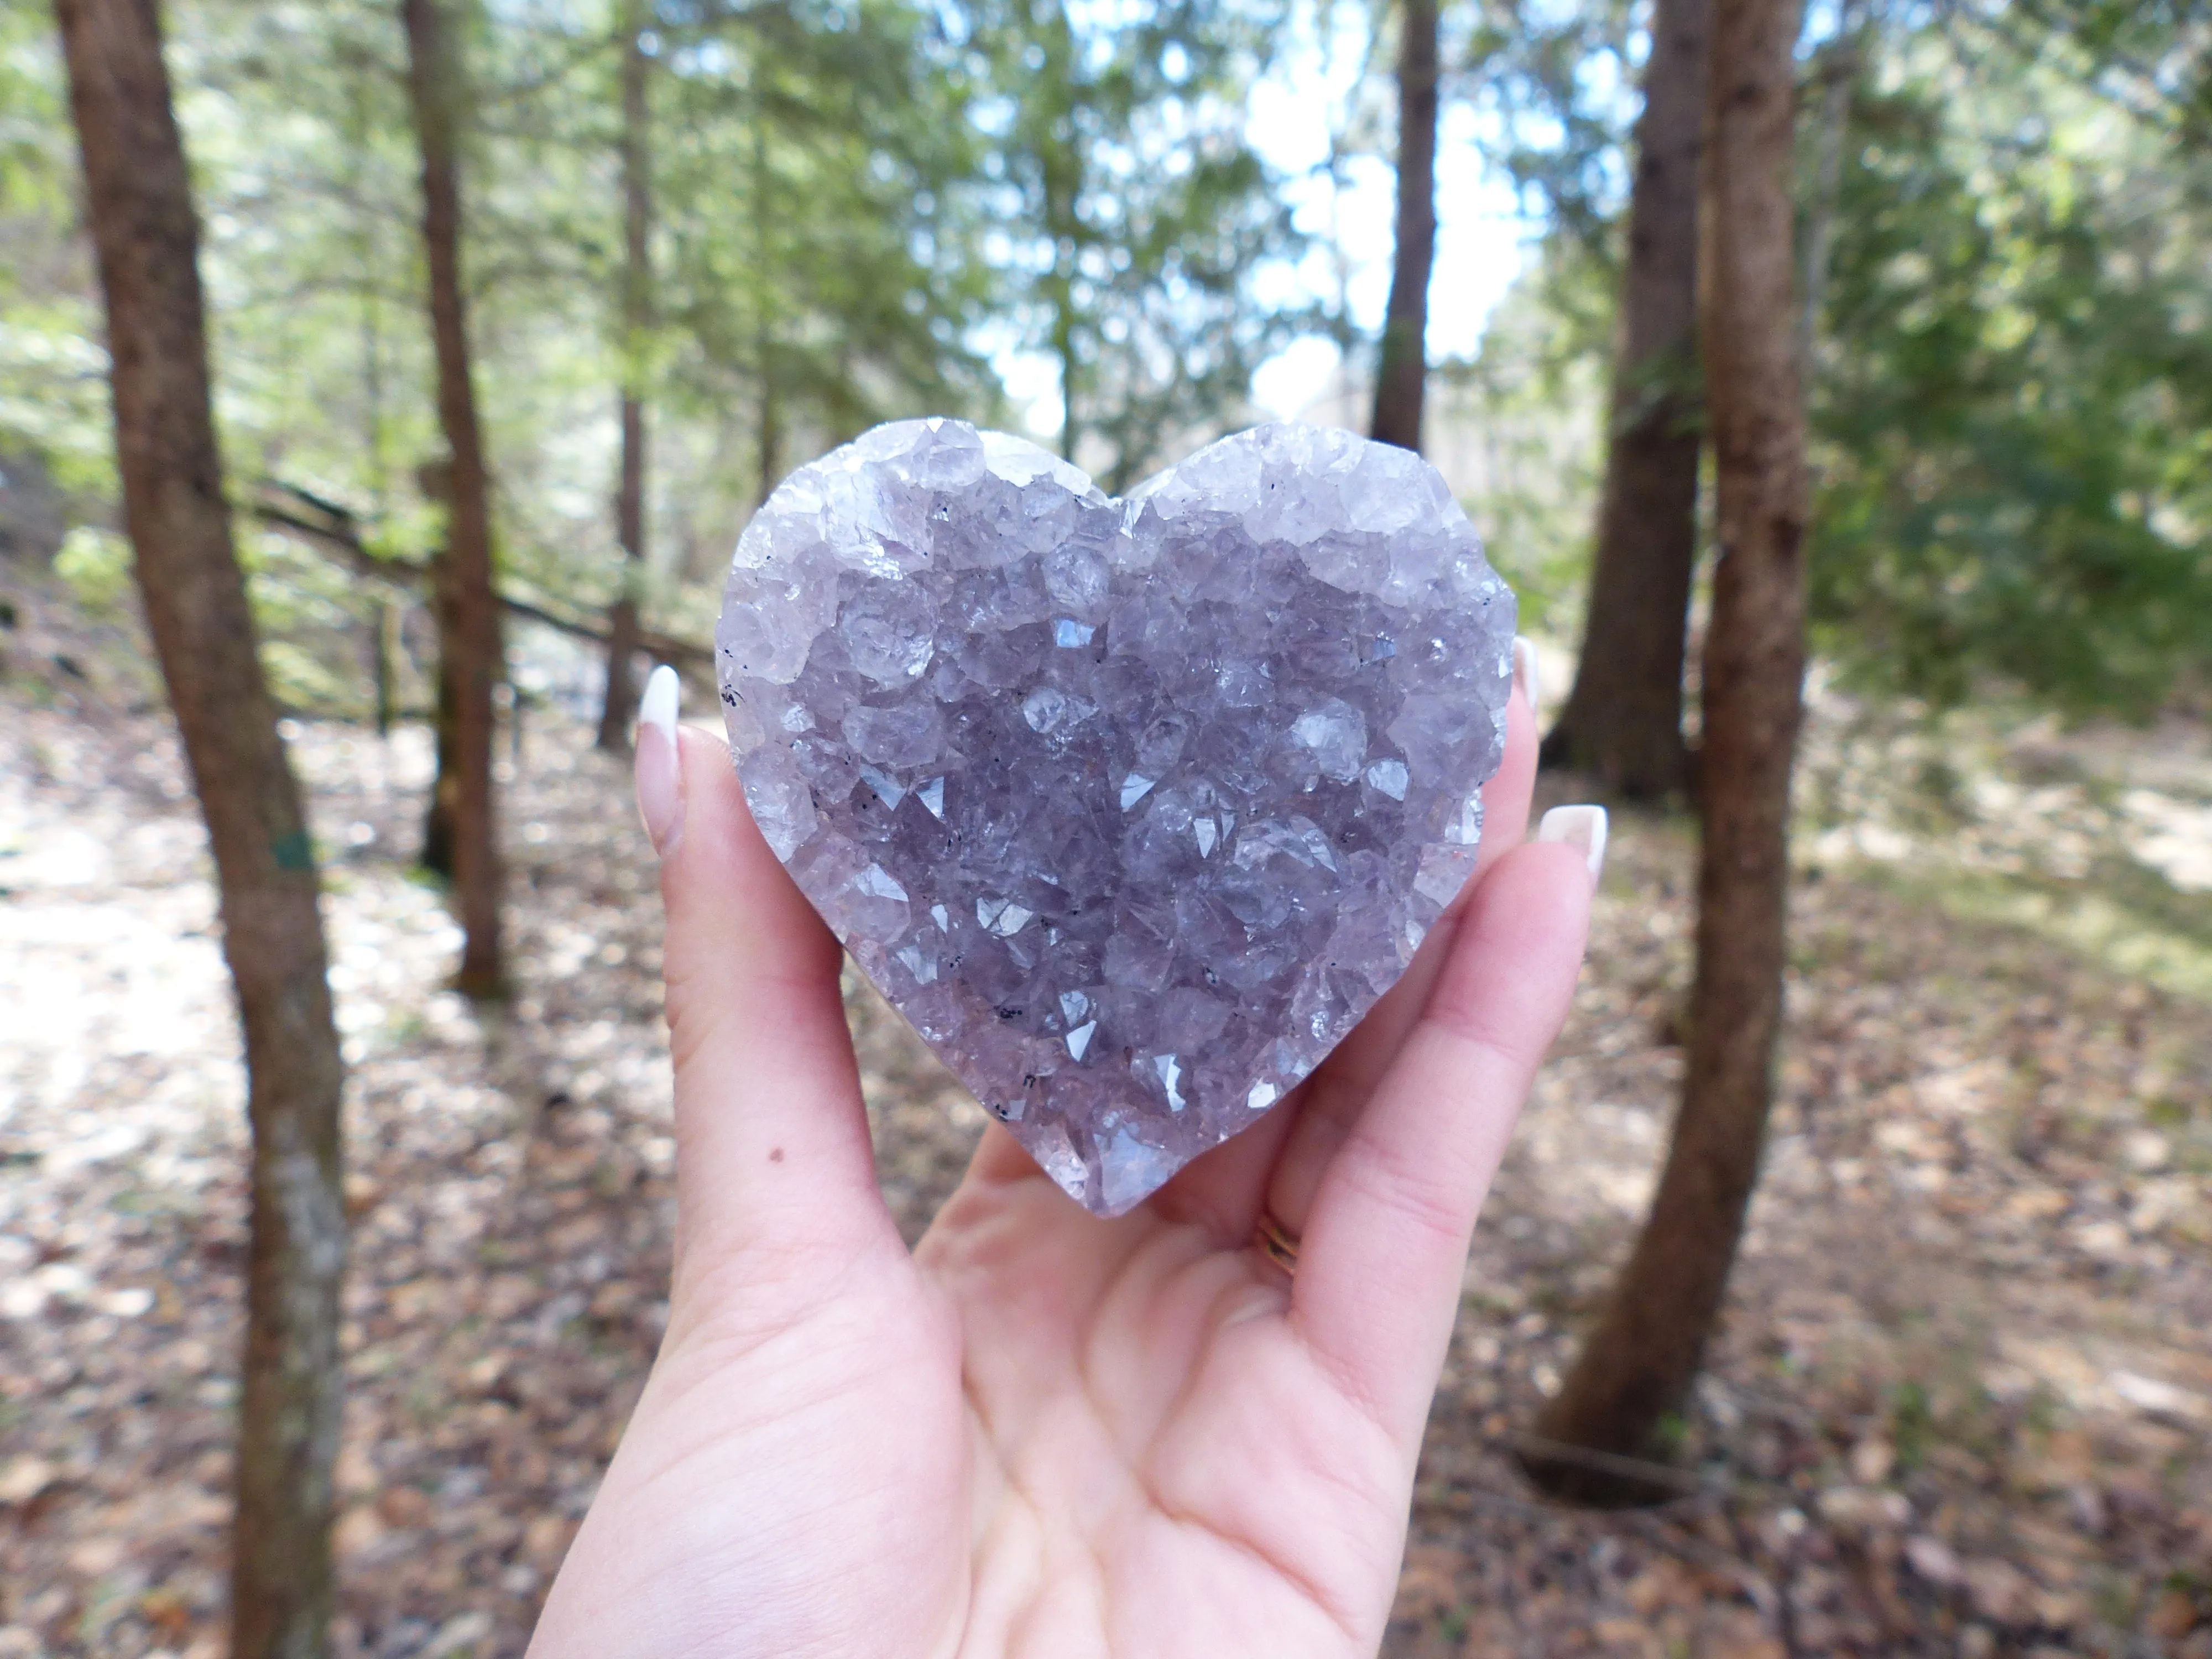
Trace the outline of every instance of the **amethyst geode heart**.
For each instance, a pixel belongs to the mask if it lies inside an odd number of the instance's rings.
[[[785,480],[738,542],[717,635],[721,694],[738,773],[760,830],[865,972],[1061,1188],[1101,1215],[1126,1212],[1191,1159],[1248,1126],[1311,1071],[1402,973],[1425,932],[1473,870],[1482,818],[1478,792],[1501,760],[1516,605],[1438,473],[1414,455],[1334,430],[1270,424],[1215,443],[1118,501],[1028,441],[943,419],[881,426]]]

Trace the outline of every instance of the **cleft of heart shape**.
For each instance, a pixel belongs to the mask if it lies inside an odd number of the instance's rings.
[[[1063,1189],[1097,1213],[1119,1214],[1284,1098],[1388,990],[1474,867],[1481,828],[1480,791],[1501,760],[1516,604],[1440,476],[1417,456],[1334,429],[1270,424],[1215,442],[1119,501],[1024,440],[939,418],[881,426],[787,478],[739,539],[717,635],[718,671],[732,751],[753,817],[778,857],[874,984]]]

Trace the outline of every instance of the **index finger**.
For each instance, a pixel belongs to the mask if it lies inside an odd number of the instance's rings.
[[[758,832],[719,736],[679,727],[682,825],[661,868],[667,924],[665,960],[678,1143],[679,1289],[694,1257],[716,1261],[763,1237],[788,1248],[818,1243],[836,1253],[899,1243],[880,1194],[839,979],[842,950]],[[645,744],[660,736],[640,732],[641,765]]]

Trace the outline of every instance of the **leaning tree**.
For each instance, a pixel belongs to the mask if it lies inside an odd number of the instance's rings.
[[[1627,1461],[1664,1457],[1721,1305],[1758,1171],[1782,1013],[1790,775],[1800,718],[1805,652],[1806,423],[1797,344],[1791,174],[1797,0],[1716,0],[1711,66],[1703,357],[1717,471],[1717,565],[1703,661],[1702,836],[1691,1035],[1683,1094],[1671,1145],[1646,1225],[1561,1392],[1548,1406],[1524,1465],[1551,1490],[1594,1501],[1630,1501],[1672,1492],[1626,1472]]]
[[[251,1212],[232,1581],[233,1654],[239,1659],[307,1659],[324,1651],[331,1605],[332,1472],[340,1430],[340,1291],[347,1244],[340,1171],[341,1053],[332,1019],[313,848],[258,655],[257,631],[234,548],[210,403],[197,223],[153,0],[58,0],[57,9],[84,167],[86,211],[106,304],[115,431],[124,509],[143,605],[210,836],[228,963],[243,1029],[251,1141]]]

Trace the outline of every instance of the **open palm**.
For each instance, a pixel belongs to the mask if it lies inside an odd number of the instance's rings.
[[[546,1605],[532,1659],[708,1656],[1295,1656],[1374,1653],[1398,1571],[1419,1437],[1455,1315],[1468,1233],[1531,1076],[1562,1019],[1580,956],[1590,877],[1576,848],[1518,842],[1527,825],[1534,721],[1516,694],[1505,766],[1487,793],[1490,856],[1401,982],[1310,1082],[1253,1128],[1199,1160],[1128,1216],[1103,1222],[1072,1204],[996,1126],[918,1249],[906,1250],[880,1198],[837,981],[838,949],[755,831],[719,742],[683,733],[680,829],[664,842],[670,1021],[676,1066],[679,1218],[670,1329],[634,1419]],[[1263,1206],[1302,1242],[1294,1279],[1252,1243]]]

